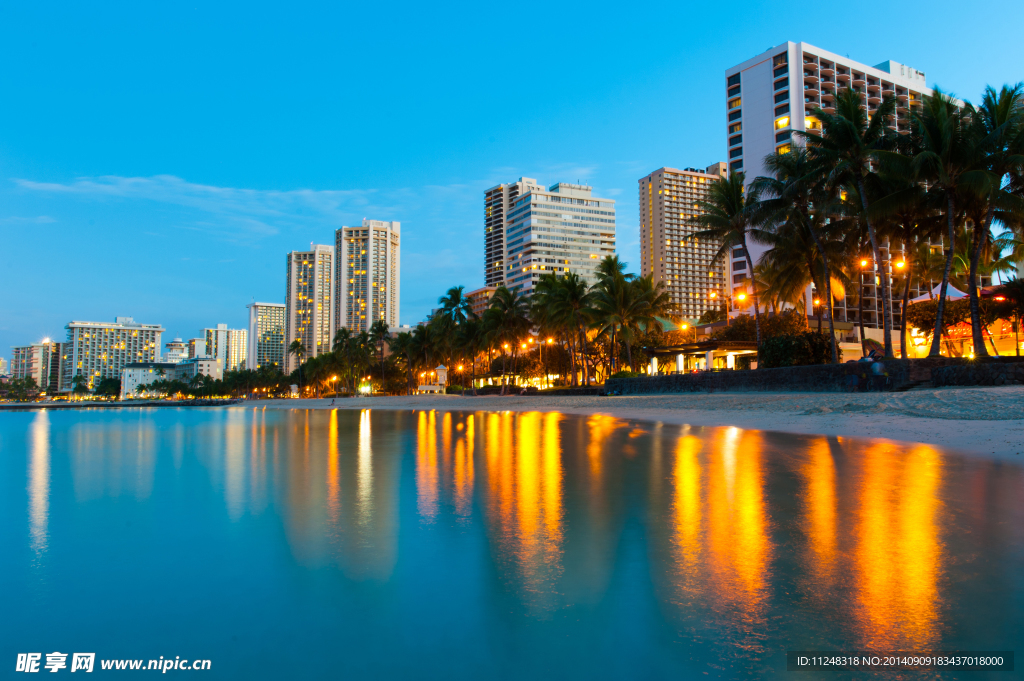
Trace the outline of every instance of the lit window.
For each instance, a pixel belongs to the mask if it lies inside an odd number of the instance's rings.
[[[789,126],[790,120],[790,116],[784,116],[779,118],[775,122],[775,129],[779,130]]]

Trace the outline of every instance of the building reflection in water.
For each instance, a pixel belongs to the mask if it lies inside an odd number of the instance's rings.
[[[84,421],[73,425],[68,434],[68,448],[75,495],[78,502],[107,497],[119,497],[127,492],[140,501],[148,499],[152,493],[157,459],[157,448],[160,435],[149,412],[141,410],[117,415],[121,418],[116,423]]]
[[[126,411],[97,419],[79,419],[55,436],[48,411],[35,413],[25,441],[29,543],[37,558],[58,546],[52,494],[66,485],[52,482],[54,442],[66,442],[75,500],[81,503],[127,494],[146,500],[153,492],[155,462],[174,483],[159,490],[176,505],[189,475],[203,483],[216,514],[234,535],[252,531],[255,516],[283,544],[298,568],[335,570],[347,580],[385,582],[410,571],[399,569],[400,494],[406,494],[404,560],[415,571],[425,555],[488,555],[490,560],[456,565],[481,584],[492,583],[498,599],[508,595],[530,618],[552,620],[576,607],[574,614],[599,609],[629,618],[655,602],[660,623],[670,622],[681,641],[733,647],[736,659],[768,659],[782,642],[804,643],[812,650],[840,644],[867,650],[922,650],[943,644],[951,622],[963,621],[972,601],[964,593],[991,600],[990,580],[1014,599],[1021,593],[1015,577],[995,566],[1022,543],[1021,467],[992,461],[962,459],[927,447],[766,433],[737,429],[638,424],[606,416],[572,417],[553,413],[291,410],[236,408],[190,417]],[[1017,615],[1010,613],[999,625],[1011,629]]]
[[[37,562],[47,549],[48,533],[50,481],[50,424],[48,411],[44,409],[38,411],[29,429],[29,460],[28,464],[29,522],[30,543]]]

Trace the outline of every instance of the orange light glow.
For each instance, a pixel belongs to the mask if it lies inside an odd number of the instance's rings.
[[[895,263],[895,265],[897,269],[901,269],[905,266],[905,262],[901,261]]]
[[[868,261],[863,259],[860,262],[861,267],[865,267],[868,265]]]

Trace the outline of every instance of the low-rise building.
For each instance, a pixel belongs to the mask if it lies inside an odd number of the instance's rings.
[[[129,363],[122,370],[120,399],[126,399],[135,395],[140,385],[147,385],[158,380],[175,380],[189,383],[197,375],[204,375],[216,380],[222,379],[223,374],[220,362],[215,358],[204,357],[188,359],[177,363],[159,362],[147,362]]]

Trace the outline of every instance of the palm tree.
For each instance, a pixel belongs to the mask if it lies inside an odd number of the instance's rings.
[[[302,381],[302,367],[303,359],[308,352],[300,340],[296,339],[289,345],[288,352],[289,354],[297,358],[299,365],[298,365],[300,382]]]
[[[915,179],[924,180],[929,186],[929,194],[945,212],[947,227],[946,260],[941,281],[935,326],[929,357],[938,357],[941,353],[941,339],[946,298],[955,250],[955,235],[958,216],[958,202],[966,192],[969,182],[965,177],[976,161],[976,152],[969,137],[966,117],[956,101],[937,88],[924,99],[923,111],[913,113],[914,134],[920,139],[920,151],[912,158],[911,165]]]
[[[588,363],[587,330],[593,319],[594,312],[593,307],[594,295],[583,279],[577,273],[569,272],[558,280],[558,286],[552,294],[551,316],[571,330],[569,337],[570,354],[573,362],[573,384],[578,385],[577,374],[582,373],[585,386],[589,384],[590,373]],[[581,371],[576,370],[576,348],[580,349],[580,359]]]
[[[1018,216],[1024,215],[1024,205],[1005,185],[1006,177],[1024,170],[1024,82],[1011,86],[1004,85],[998,93],[990,86],[986,88],[981,105],[976,109],[968,105],[967,111],[971,124],[971,141],[977,154],[977,168],[965,174],[965,182],[971,185],[983,202],[984,214],[975,216],[972,221],[974,228],[969,263],[968,288],[973,340],[976,354],[980,356],[988,355],[984,346],[977,283],[979,260],[991,239],[991,228],[997,211],[1014,213]]]
[[[748,232],[755,240],[760,240],[760,232],[751,228],[750,218],[757,201],[755,192],[744,191],[744,173],[731,172],[729,177],[714,181],[709,188],[706,200],[698,201],[698,207],[703,214],[690,218],[690,224],[701,229],[689,235],[688,238],[721,240],[722,245],[712,258],[712,263],[728,257],[734,247],[742,247],[751,279],[755,273],[748,246]],[[759,301],[756,288],[752,286],[751,292],[755,313],[755,324],[756,338],[759,354],[761,341]]]
[[[513,370],[518,354],[519,339],[531,328],[531,322],[529,318],[529,303],[526,297],[518,290],[509,289],[503,285],[498,287],[491,299],[489,307],[485,313],[484,318],[498,340],[511,345],[513,360]],[[506,370],[505,353],[503,353],[503,375],[502,394],[505,394],[505,374]]]
[[[887,96],[870,118],[863,107],[862,94],[847,87],[836,98],[835,114],[830,114],[817,107],[811,112],[821,122],[821,133],[798,131],[794,133],[805,140],[810,160],[817,164],[822,178],[829,186],[838,187],[849,184],[857,187],[875,262],[881,266],[881,277],[883,303],[883,330],[885,357],[894,357],[892,341],[892,315],[889,273],[882,260],[879,241],[871,215],[868,191],[877,177],[876,168],[893,145],[894,132],[888,127],[888,121],[894,115],[896,100]]]
[[[383,392],[385,379],[384,352],[384,345],[389,336],[389,327],[385,320],[382,318],[377,320],[372,324],[369,333],[378,345],[381,371],[381,388]]]
[[[835,336],[832,283],[833,269],[829,261],[829,249],[825,245],[822,232],[829,231],[832,204],[841,202],[841,192],[821,178],[805,149],[797,145],[790,152],[769,154],[764,160],[765,168],[771,173],[771,177],[757,177],[752,184],[752,192],[762,199],[755,205],[756,220],[765,231],[787,230],[808,235],[814,246],[815,253],[806,253],[812,282],[825,292],[825,306],[831,342],[832,362],[837,364],[839,360]],[[823,267],[818,269],[817,262],[820,258]]]
[[[464,286],[454,286],[448,289],[447,293],[439,298],[438,302],[441,306],[441,314],[455,325],[459,325],[463,323],[474,314],[469,299],[463,296]]]
[[[466,352],[470,359],[471,365],[471,384],[473,387],[473,395],[477,395],[475,383],[475,366],[478,354],[485,338],[485,331],[483,321],[474,315],[458,326],[458,337],[457,339],[459,347]]]
[[[396,355],[401,355],[406,358],[407,370],[407,394],[411,394],[412,376],[413,369],[412,352],[412,334],[408,332],[400,332],[389,342],[389,346],[392,352]]]

